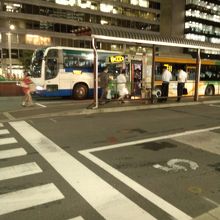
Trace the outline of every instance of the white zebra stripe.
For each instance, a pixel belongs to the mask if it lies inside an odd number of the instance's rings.
[[[34,174],[42,172],[42,171],[38,165],[34,162],[30,162],[32,163],[28,163],[12,166],[1,168],[0,169],[0,180],[4,180],[19,177]]]
[[[14,149],[4,150],[0,151],[0,159],[3,159],[15,157],[26,155],[28,153],[22,148],[16,148]]]
[[[17,140],[15,138],[11,137],[9,138],[1,138],[0,141],[0,145],[10,144],[15,143],[17,143]]]
[[[28,208],[39,205],[59,200],[64,198],[64,196],[57,188],[53,183],[49,183],[51,184],[47,184],[30,188],[17,191],[4,194],[0,195],[0,215],[1,215]]]
[[[9,131],[7,129],[3,129],[1,130],[0,131],[0,135],[7,134],[9,134]]]

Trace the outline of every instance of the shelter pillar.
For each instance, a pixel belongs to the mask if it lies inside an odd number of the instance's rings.
[[[196,67],[195,83],[195,88],[194,101],[198,101],[199,97],[199,90],[198,90],[200,78],[201,66],[201,62],[200,49],[198,49],[197,52]]]

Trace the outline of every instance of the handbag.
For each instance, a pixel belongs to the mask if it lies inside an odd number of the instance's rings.
[[[33,83],[29,84],[30,93],[31,92],[35,92],[36,90],[36,85]]]
[[[28,88],[29,86],[25,83],[22,81],[20,82],[20,86],[24,88]]]
[[[187,95],[188,93],[187,88],[183,88],[183,95]]]

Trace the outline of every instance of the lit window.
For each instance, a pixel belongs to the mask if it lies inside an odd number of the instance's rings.
[[[131,0],[131,4],[134,5],[138,5],[139,4],[139,0]]]
[[[186,34],[185,37],[187,39],[193,40],[202,41],[204,42],[206,37],[203,35],[190,34]]]
[[[109,13],[113,11],[113,5],[112,5],[101,3],[100,6],[100,11],[104,12]]]
[[[148,8],[149,6],[149,1],[145,0],[139,0],[139,6]]]
[[[108,21],[107,20],[103,20],[102,18],[101,23],[103,25],[107,25],[108,23]]]
[[[27,34],[25,38],[25,40],[26,44],[39,45],[45,45],[43,46],[50,45],[51,43],[51,38],[49,37],[42,37],[38,35],[33,35]]]
[[[91,1],[82,0],[81,3],[78,2],[79,7],[84,8],[91,8]]]
[[[211,43],[215,43],[220,44],[220,39],[218,38],[210,38]]]
[[[76,4],[76,0],[55,0],[55,3],[63,5],[71,5],[72,6]]]

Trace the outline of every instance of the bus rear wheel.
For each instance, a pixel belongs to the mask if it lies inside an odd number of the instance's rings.
[[[213,85],[208,85],[205,91],[205,95],[208,96],[213,96],[215,94],[214,87]]]
[[[73,91],[73,98],[79,100],[86,99],[88,95],[88,87],[84,84],[78,84],[74,86]]]

